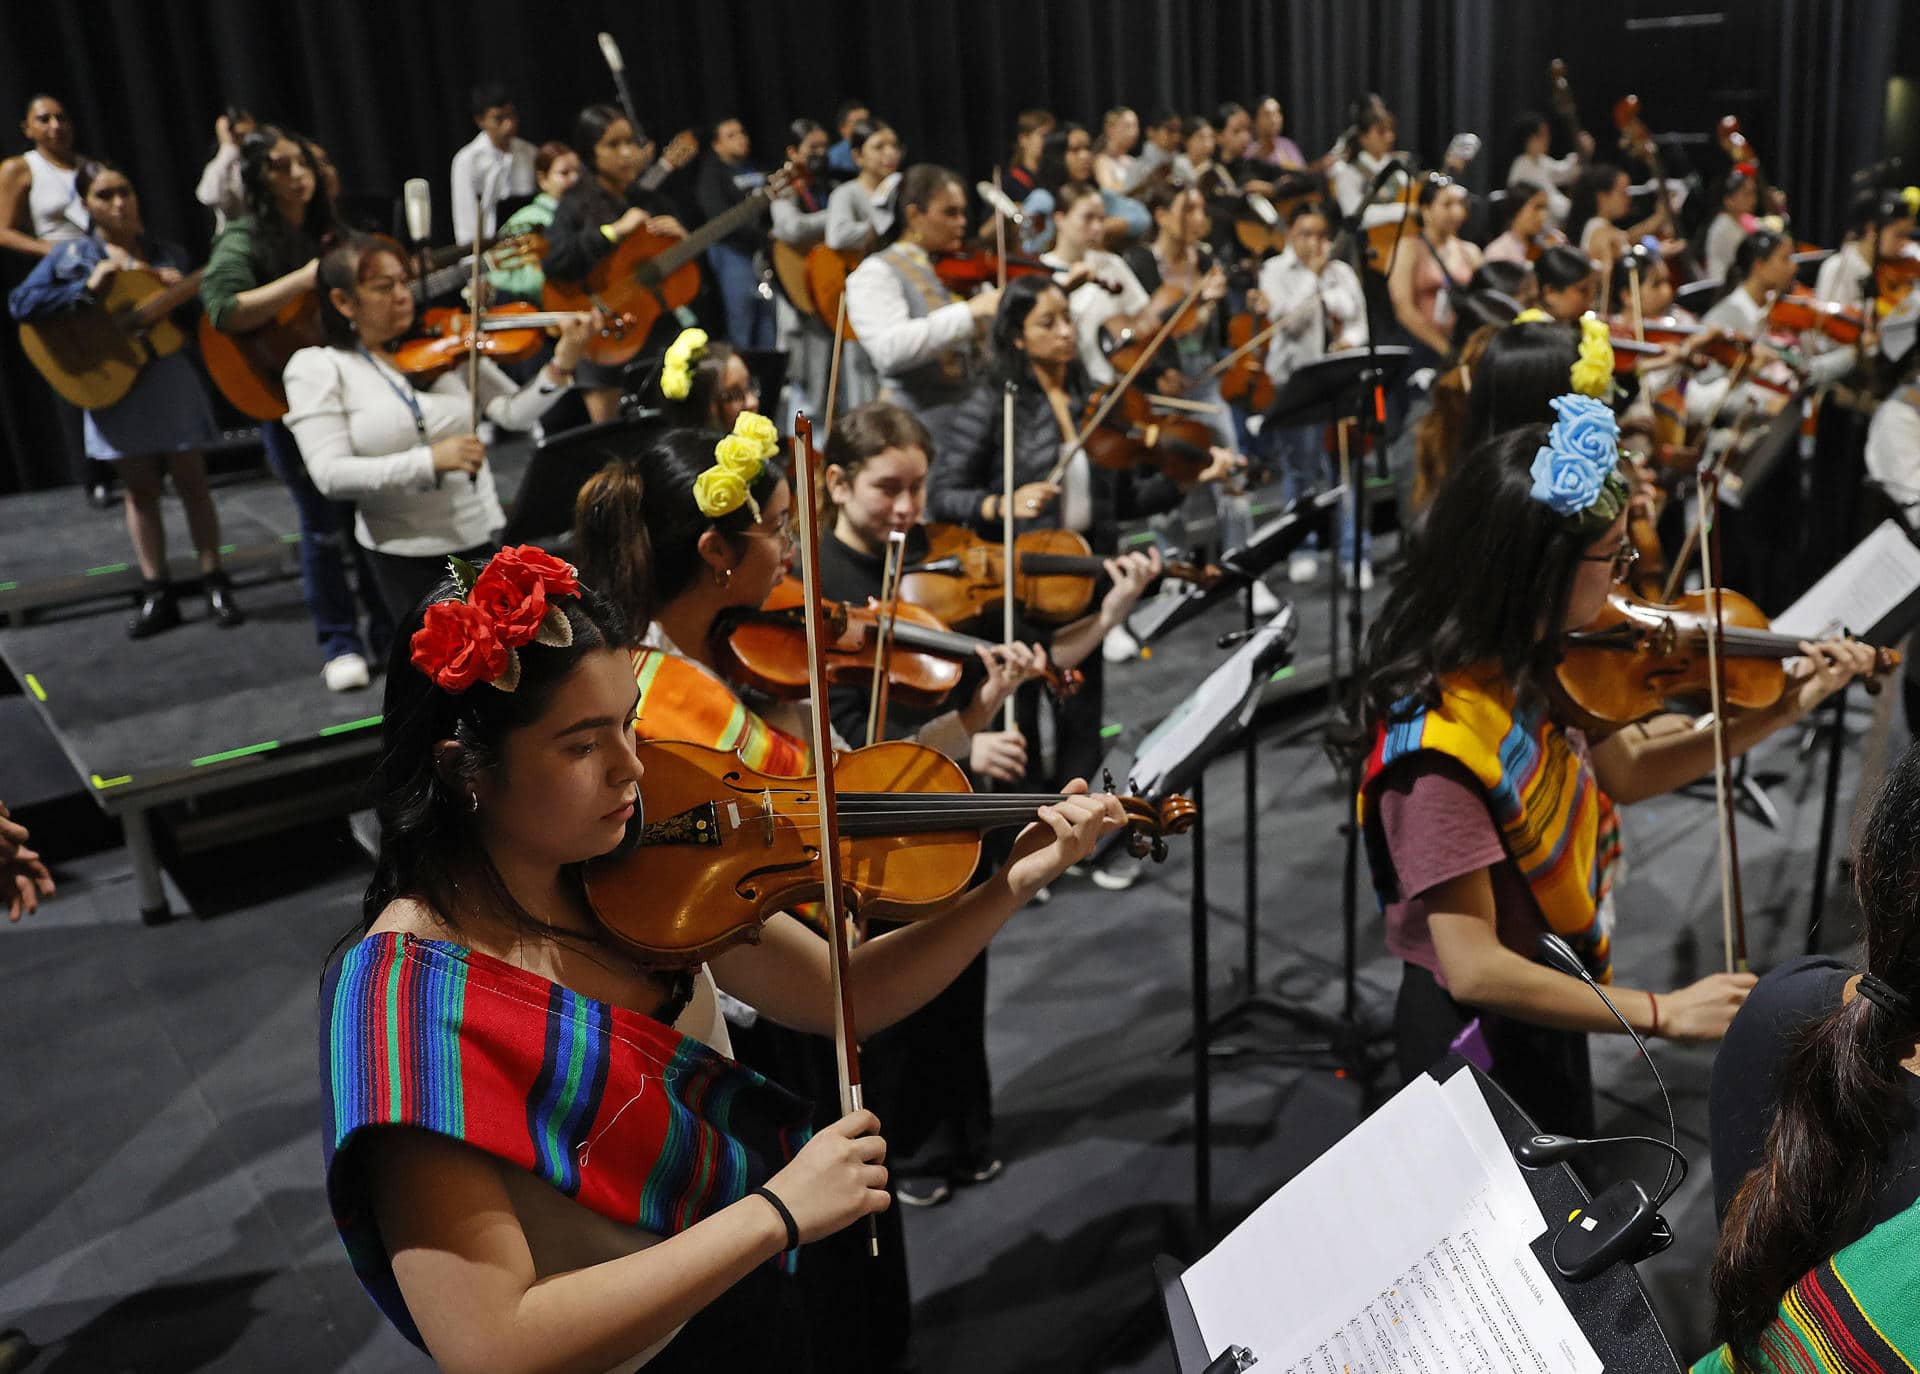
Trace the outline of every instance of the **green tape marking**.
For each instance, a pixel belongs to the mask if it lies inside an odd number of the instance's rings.
[[[285,544],[295,544],[300,542],[301,535],[297,532],[286,533],[280,536],[281,542]]]
[[[269,751],[279,747],[280,741],[272,740],[195,758],[191,760],[191,766],[202,766]]]
[[[318,733],[325,738],[381,724],[383,715],[375,715],[352,721],[322,727]]]
[[[104,790],[108,788],[129,783],[132,779],[132,775],[122,775],[111,778],[104,778],[95,772],[91,777],[92,784],[99,790]]]
[[[1125,727],[1120,723],[1106,724],[1101,728],[1100,735],[1103,740],[1111,739],[1121,734]]]
[[[1129,546],[1135,546],[1154,543],[1156,537],[1152,531],[1144,531],[1124,537],[1122,542]]]
[[[6,592],[16,589],[19,585],[17,581],[7,581],[5,582],[0,582],[0,592]]]
[[[24,680],[37,699],[44,704],[48,699],[47,694],[35,676],[31,672],[24,675]]]
[[[1269,678],[1269,683],[1281,681],[1293,675],[1296,670],[1294,666],[1290,665],[1276,670]]]
[[[230,542],[218,546],[218,551],[220,555],[224,556],[232,554],[238,546]]]
[[[88,576],[109,575],[126,571],[130,565],[125,562],[118,562],[88,568],[84,575]]]

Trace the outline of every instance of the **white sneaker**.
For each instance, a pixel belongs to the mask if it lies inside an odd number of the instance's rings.
[[[1122,624],[1110,630],[1103,641],[1102,652],[1106,662],[1116,664],[1131,661],[1139,655],[1141,645]]]
[[[327,688],[334,692],[343,692],[367,688],[370,682],[370,674],[367,662],[360,654],[349,652],[328,660],[323,667],[322,675]]]
[[[1288,577],[1290,582],[1296,584],[1309,584],[1317,579],[1319,563],[1317,556],[1313,551],[1302,549],[1292,554],[1288,563]]]
[[[1372,590],[1375,585],[1375,576],[1370,561],[1361,561],[1358,581],[1359,589],[1363,592]],[[1342,573],[1344,585],[1350,590],[1354,585],[1354,575],[1351,563],[1342,563]]]
[[[1282,604],[1278,596],[1262,581],[1256,580],[1251,583],[1251,603],[1253,614],[1257,617],[1266,618],[1275,615],[1279,610]]]

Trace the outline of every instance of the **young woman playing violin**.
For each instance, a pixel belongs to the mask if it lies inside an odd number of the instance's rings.
[[[970,390],[977,372],[977,337],[998,307],[999,289],[990,285],[963,302],[937,275],[933,255],[959,251],[966,233],[967,205],[965,188],[958,175],[940,165],[920,164],[906,170],[895,194],[897,238],[882,250],[869,255],[847,279],[846,315],[881,379],[882,397],[915,412],[942,446],[949,415]]]
[[[1387,287],[1396,320],[1417,345],[1411,367],[1436,366],[1451,352],[1452,313],[1446,302],[1447,294],[1459,294],[1482,260],[1479,247],[1458,236],[1467,214],[1467,189],[1447,176],[1434,176],[1424,180],[1419,195],[1423,226],[1415,241],[1404,242],[1395,255]]]
[[[315,145],[294,130],[264,124],[241,138],[241,172],[248,213],[228,220],[213,240],[201,279],[200,298],[208,320],[217,328],[240,335],[266,325],[303,294],[315,291],[321,242],[337,228],[332,192]],[[299,555],[305,600],[323,658],[322,680],[335,692],[364,688],[370,681],[368,655],[383,659],[393,632],[393,617],[380,595],[368,555],[352,536],[352,504],[323,496],[308,473],[299,449],[284,421],[275,419],[261,425],[261,442],[270,466],[293,497],[300,530]],[[349,557],[355,561],[357,577],[350,583],[346,570]],[[366,636],[360,630],[360,607],[365,606]]]
[[[382,236],[353,234],[327,251],[320,261],[321,320],[327,344],[298,350],[286,365],[287,421],[315,487],[328,498],[355,504],[354,538],[369,553],[382,597],[397,616],[406,614],[443,578],[449,554],[472,560],[485,557],[505,519],[481,440],[473,432],[467,366],[454,366],[422,389],[388,357],[390,347],[412,325],[415,308],[407,253],[395,242]],[[525,431],[560,399],[580,361],[591,319],[583,314],[563,323],[552,359],[524,385],[516,384],[489,359],[478,367],[484,415],[502,428]]]
[[[85,412],[83,435],[88,458],[113,465],[125,492],[125,520],[143,582],[140,607],[127,628],[130,638],[143,638],[181,623],[178,603],[170,583],[161,502],[163,472],[170,475],[185,512],[211,617],[224,628],[244,620],[221,564],[219,519],[207,480],[203,448],[218,435],[203,381],[184,352],[150,358],[119,402]],[[24,323],[87,307],[122,270],[151,270],[165,286],[177,286],[190,263],[183,248],[148,238],[134,186],[123,171],[104,162],[86,158],[76,170],[74,187],[92,228],[86,237],[58,242],[8,298],[13,318]]]
[[[1629,557],[1626,479],[1616,471],[1617,434],[1604,404],[1571,394],[1556,401],[1557,421],[1509,431],[1473,450],[1438,489],[1368,640],[1361,746],[1367,751],[1361,802],[1370,868],[1386,912],[1387,944],[1405,963],[1396,1012],[1399,1065],[1412,1076],[1456,1049],[1483,1065],[1544,1130],[1590,1136],[1595,1125],[1585,1035],[1616,1030],[1612,1016],[1579,980],[1535,963],[1536,938],[1550,929],[1570,942],[1597,977],[1608,976],[1612,952],[1610,871],[1619,850],[1614,807],[1669,791],[1711,770],[1714,740],[1676,717],[1658,717],[1593,741],[1565,722],[1553,688],[1564,634],[1596,618]],[[1698,1041],[1718,1039],[1754,981],[1751,975],[1717,973],[1669,992],[1614,986],[1612,999],[1641,1033]],[[1849,642],[1801,645],[1811,667],[1789,684],[1778,705],[1728,723],[1727,746],[1737,753],[1801,718],[1873,660],[1873,651]]]
[[[1528,111],[1517,117],[1512,127],[1509,142],[1512,151],[1505,182],[1510,194],[1522,183],[1542,189],[1548,199],[1548,225],[1557,226],[1566,224],[1571,204],[1564,189],[1575,182],[1594,150],[1593,138],[1584,129],[1579,131],[1576,150],[1556,159],[1549,155],[1553,133],[1546,117],[1537,111]]]
[[[772,1260],[889,1206],[884,1142],[872,1112],[855,1112],[807,1140],[808,1104],[734,1062],[715,986],[787,1025],[825,1035],[834,1022],[826,945],[785,914],[687,974],[650,960],[645,922],[603,925],[586,893],[583,866],[633,848],[643,816],[631,638],[617,607],[539,549],[499,553],[471,583],[450,578],[409,622],[388,678],[380,785],[381,849],[359,939],[329,972],[322,995],[329,1192],[357,1273],[394,1324],[449,1370],[813,1368],[796,1287]],[[857,1028],[871,1034],[912,1011],[949,983],[1035,890],[1121,823],[1116,801],[1075,795],[1044,809],[1001,872],[935,918],[865,942],[853,955],[850,991]],[[649,894],[663,928],[676,920],[683,896]],[[647,868],[623,858],[626,881]],[[407,1090],[388,1075],[400,1063]]]
[[[1784,335],[1793,331],[1774,327],[1770,311],[1792,286],[1798,269],[1793,261],[1793,241],[1782,233],[1760,228],[1743,238],[1728,268],[1724,292],[1702,318],[1703,323],[1750,340],[1761,340],[1771,333]],[[1858,360],[1858,350],[1851,346],[1839,346],[1804,357],[1796,366],[1806,382],[1817,385],[1838,381],[1852,371]],[[1809,341],[1797,340],[1804,347]]]
[[[1510,215],[1506,229],[1486,244],[1483,261],[1531,262],[1550,244],[1543,241],[1551,229],[1550,199],[1547,188],[1532,182],[1511,182],[1507,188],[1506,208]]]
[[[579,111],[568,140],[582,162],[583,175],[559,200],[548,234],[549,248],[542,267],[546,278],[565,283],[584,282],[593,268],[623,240],[642,229],[652,235],[679,238],[687,233],[670,198],[640,186],[637,180],[648,164],[651,145],[616,105],[594,104]],[[619,410],[622,370],[583,359],[574,369],[590,419],[599,423],[616,417]]]
[[[1849,208],[1846,238],[1839,250],[1820,265],[1813,294],[1824,303],[1856,308],[1864,303],[1869,283],[1875,283],[1876,311],[1883,316],[1894,306],[1893,294],[1904,297],[1917,273],[1911,265],[1916,256],[1911,242],[1916,221],[1913,207],[1899,191],[1873,190],[1861,193]],[[1885,275],[1900,288],[1897,293],[1878,288],[1876,278]],[[1894,268],[1883,275],[1878,271],[1884,263]]]
[[[1668,226],[1664,211],[1657,209],[1645,219],[1623,229],[1618,224],[1631,210],[1630,184],[1627,172],[1612,164],[1599,163],[1588,166],[1575,184],[1564,227],[1581,252],[1605,264],[1616,258],[1631,244]]]
[[[1706,276],[1721,279],[1726,277],[1738,247],[1752,226],[1754,211],[1758,201],[1758,188],[1755,178],[1746,170],[1735,168],[1727,173],[1718,188],[1717,209],[1706,229],[1703,265]]]

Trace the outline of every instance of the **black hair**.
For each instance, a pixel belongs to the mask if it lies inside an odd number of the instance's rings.
[[[102,175],[115,173],[127,178],[131,186],[131,178],[122,168],[108,160],[100,158],[85,158],[80,161],[75,173],[74,193],[83,203],[93,183]]]
[[[822,132],[822,126],[815,120],[802,116],[792,120],[787,127],[787,144],[791,147],[798,147],[807,137],[816,132]]]
[[[1737,166],[1728,170],[1717,184],[1714,203],[1715,212],[1723,210],[1725,201],[1744,187],[1751,186],[1757,187],[1757,180],[1750,172],[1742,170]]]
[[[1521,112],[1510,122],[1507,143],[1507,166],[1511,167],[1512,162],[1525,154],[1527,145],[1532,138],[1547,121],[1545,115],[1535,108]]]
[[[1051,129],[1058,121],[1053,112],[1047,109],[1035,107],[1020,112],[1016,118],[1015,135],[1009,158],[1009,165],[1020,166],[1020,143],[1023,138],[1043,128]]]
[[[931,463],[935,451],[933,439],[925,424],[909,410],[886,401],[874,401],[838,417],[829,435],[824,456],[827,465],[839,468],[846,479],[851,481],[866,461],[889,449],[918,448]]]
[[[387,252],[396,256],[404,269],[409,260],[406,250],[395,240],[385,235],[351,231],[339,236],[323,249],[318,265],[316,279],[321,329],[326,342],[335,348],[354,349],[359,345],[359,338],[352,321],[340,312],[331,299],[331,292],[336,289],[352,293],[361,281],[361,271],[367,257],[375,252]]]
[[[1358,144],[1359,137],[1374,128],[1394,121],[1394,116],[1378,92],[1366,92],[1349,105],[1346,135],[1346,157],[1348,161],[1356,160],[1363,151]]]
[[[1777,1073],[1777,1101],[1757,1165],[1742,1181],[1728,1206],[1711,1271],[1714,1306],[1713,1337],[1732,1346],[1737,1368],[1745,1369],[1784,1295],[1807,1272],[1861,1233],[1893,1139],[1912,1125],[1908,1075],[1901,1064],[1918,1028],[1912,1016],[1858,995],[1797,1029]],[[1920,745],[1909,749],[1888,773],[1861,831],[1854,863],[1854,886],[1860,909],[1865,971],[1907,998],[1920,998]]]
[[[477,84],[470,90],[470,114],[477,120],[489,110],[501,106],[509,106],[515,103],[511,92],[504,82],[496,81],[486,81]]]
[[[297,231],[317,243],[337,228],[336,212],[319,157],[310,140],[298,132],[284,126],[261,124],[241,139],[241,181],[256,240],[285,239]],[[300,226],[287,226],[281,216],[269,182],[269,163],[273,148],[283,140],[294,143],[314,174],[314,190]]]
[[[1180,135],[1183,145],[1204,128],[1217,133],[1212,121],[1206,115],[1190,115],[1182,118]]]
[[[667,427],[709,429],[720,425],[716,415],[720,391],[728,363],[737,353],[726,341],[711,338],[689,369],[690,384],[687,396],[677,400],[666,397],[660,389],[664,353],[655,361],[645,392],[645,404],[660,408],[665,414]]]
[[[741,123],[744,132],[744,121],[736,114],[724,114],[711,122],[707,127],[702,142],[710,147],[716,138],[721,127],[730,122]]]
[[[1461,445],[1469,448],[1483,443],[1504,431],[1525,425],[1552,422],[1551,401],[1571,390],[1570,372],[1578,357],[1578,326],[1546,321],[1535,321],[1503,328],[1491,338],[1472,376],[1470,400]]]
[[[1219,103],[1214,112],[1213,119],[1216,128],[1223,128],[1235,115],[1244,114],[1249,114],[1247,107],[1236,101],[1229,100]]]
[[[1900,191],[1881,188],[1863,191],[1853,199],[1848,209],[1846,224],[1847,232],[1862,238],[1877,228],[1901,219],[1916,218]]]
[[[1464,196],[1471,196],[1466,186],[1448,174],[1433,172],[1425,175],[1421,178],[1418,194],[1418,203],[1422,208],[1430,206],[1444,191],[1458,187]]]
[[[63,112],[67,112],[70,120],[72,115],[67,110],[67,103],[59,97],[45,91],[37,91],[30,95],[21,107],[23,120],[30,114],[34,105],[42,101],[49,101],[59,106]]]
[[[989,333],[989,369],[994,382],[1000,385],[1010,381],[1022,389],[1038,386],[1023,345],[1024,327],[1041,294],[1049,290],[1064,293],[1049,276],[1027,275],[1011,279],[1003,293]],[[1068,390],[1076,395],[1084,376],[1084,368],[1077,355],[1068,367]]]
[[[1064,183],[1055,189],[1055,222],[1057,226],[1059,217],[1069,212],[1083,200],[1090,198],[1098,198],[1101,194],[1098,186],[1091,181],[1077,180]]]
[[[865,109],[870,112],[871,108],[868,102],[855,98],[849,98],[842,101],[838,107],[834,119],[834,127],[836,131],[856,111]]]
[[[389,657],[382,710],[382,753],[372,781],[381,839],[374,874],[363,898],[361,932],[367,931],[389,904],[400,898],[415,898],[457,932],[464,916],[479,912],[526,933],[598,943],[590,938],[568,937],[525,912],[476,838],[467,785],[498,764],[505,737],[540,718],[561,684],[590,652],[632,647],[626,621],[612,601],[583,584],[578,595],[556,598],[549,603],[568,619],[573,643],[564,647],[532,643],[515,650],[521,673],[512,693],[479,682],[458,693],[444,689],[411,661],[411,641],[431,604],[465,598],[451,574],[406,613]],[[437,746],[448,739],[461,746],[449,761],[436,758]],[[640,816],[637,807],[628,839],[638,834]]]
[[[1759,264],[1769,257],[1783,244],[1790,241],[1782,233],[1762,228],[1748,233],[1741,241],[1727,270],[1721,289],[1715,296],[1716,303],[1741,287]]]
[[[1154,129],[1163,128],[1171,122],[1182,120],[1182,116],[1177,110],[1164,106],[1156,109],[1144,127]]]
[[[906,227],[906,211],[910,206],[924,210],[946,187],[951,186],[965,193],[965,186],[958,174],[943,166],[931,163],[918,163],[907,169],[896,186],[892,199],[894,214],[892,232],[895,237]]]
[[[583,181],[592,181],[598,174],[595,158],[595,149],[608,130],[616,123],[628,120],[625,112],[618,105],[602,102],[583,107],[576,116],[570,131],[568,141],[581,158],[583,165]],[[631,131],[636,141],[644,142],[644,132],[636,128]]]
[[[1522,179],[1511,183],[1507,186],[1504,202],[1500,208],[1500,220],[1498,232],[1505,232],[1510,229],[1521,210],[1535,197],[1546,193],[1546,188],[1536,183]]]
[[[1594,163],[1585,169],[1577,180],[1569,198],[1570,206],[1565,222],[1568,233],[1578,241],[1588,221],[1598,214],[1598,197],[1611,190],[1619,178],[1626,175],[1622,168],[1610,163]]]
[[[1376,725],[1406,718],[1415,708],[1439,706],[1443,679],[1467,669],[1496,668],[1523,702],[1537,700],[1559,655],[1557,634],[1542,635],[1542,626],[1557,626],[1564,616],[1581,558],[1594,537],[1532,496],[1531,464],[1549,429],[1538,423],[1508,430],[1473,448],[1446,478],[1407,537],[1407,557],[1368,636],[1364,664],[1363,718],[1355,747],[1370,747]]]
[[[1183,195],[1193,188],[1189,184],[1167,177],[1154,177],[1137,192],[1137,198],[1149,212],[1150,216],[1173,209]]]
[[[584,579],[605,590],[633,626],[642,627],[656,619],[660,608],[682,593],[708,566],[699,551],[699,539],[711,527],[738,552],[756,519],[748,503],[714,519],[700,512],[694,497],[695,480],[714,464],[715,447],[724,436],[709,429],[676,429],[652,439],[644,449],[620,454],[582,487],[575,504],[574,545]],[[778,460],[770,460],[748,490],[763,507],[785,476]]]
[[[1640,289],[1644,290],[1648,277],[1657,269],[1664,265],[1664,259],[1640,242],[1629,246],[1614,262],[1611,276],[1610,299],[1602,305],[1611,314],[1627,309],[1631,302],[1635,281],[1640,282]]]
[[[1457,351],[1477,329],[1489,324],[1508,325],[1518,312],[1525,285],[1533,275],[1530,264],[1508,260],[1494,260],[1481,263],[1469,279],[1465,289],[1452,302],[1455,314],[1452,338]]]
[[[1070,179],[1066,163],[1068,145],[1073,135],[1090,133],[1083,125],[1075,122],[1057,123],[1046,135],[1035,175],[1036,187],[1056,192]]]
[[[1596,269],[1594,262],[1586,253],[1571,245],[1561,244],[1544,250],[1534,264],[1534,273],[1543,290],[1564,290],[1592,276]]]

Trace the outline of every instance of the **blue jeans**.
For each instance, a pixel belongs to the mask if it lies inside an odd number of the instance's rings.
[[[353,536],[354,510],[350,502],[328,500],[313,484],[292,434],[281,421],[270,421],[261,426],[262,441],[271,467],[293,496],[300,529],[300,568],[306,602],[325,661],[351,652],[367,656],[367,642],[359,635],[357,602],[347,574],[348,550],[357,566],[361,600],[366,604],[368,639],[372,640],[374,661],[383,660],[394,636],[394,623],[380,595],[370,561]]]
[[[1280,497],[1284,506],[1323,489],[1339,476],[1333,470],[1334,462],[1325,449],[1326,428],[1322,424],[1280,428],[1264,432],[1262,437],[1276,461]],[[1342,505],[1338,558],[1344,567],[1352,562],[1355,528],[1355,500],[1351,490]],[[1356,454],[1350,464],[1355,481],[1364,480],[1363,466]],[[1369,533],[1363,541],[1363,556],[1370,556],[1371,538]],[[1318,547],[1317,534],[1308,547]]]
[[[707,249],[708,260],[714,271],[725,310],[728,340],[735,349],[771,349],[775,342],[773,303],[759,293],[760,279],[751,256],[728,244],[718,243]]]

